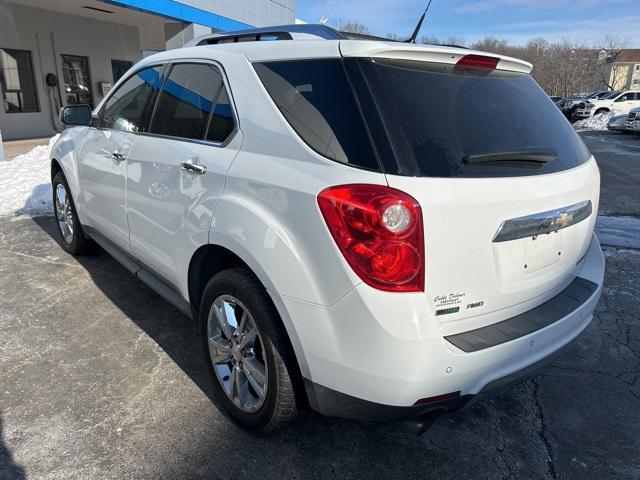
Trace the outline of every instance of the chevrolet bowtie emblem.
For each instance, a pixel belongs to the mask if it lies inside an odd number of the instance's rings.
[[[573,215],[568,213],[561,213],[561,214],[554,218],[554,226],[558,228],[563,228],[571,224],[571,223],[573,219]]]

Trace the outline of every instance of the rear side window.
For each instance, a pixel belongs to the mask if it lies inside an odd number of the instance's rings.
[[[129,132],[138,132],[144,123],[143,115],[152,100],[154,92],[159,88],[161,67],[157,66],[139,71],[125,81],[107,100],[104,107],[100,123],[101,128],[111,129]]]
[[[223,84],[222,86],[213,110],[206,138],[206,140],[216,142],[222,142],[231,134],[234,129],[234,124],[232,110],[226,89]]]
[[[373,138],[387,172],[413,176],[448,177],[491,177],[535,175],[562,171],[586,162],[590,156],[583,142],[555,105],[529,75],[516,73],[455,67],[451,65],[405,60],[354,58],[344,61],[363,110]]]
[[[276,105],[291,126],[305,143],[318,153],[330,159],[343,163],[370,169],[379,170],[379,165],[341,60],[336,59],[283,61],[254,64],[256,72]]]
[[[221,73],[213,66],[204,64],[176,64],[172,68],[159,96],[149,131],[154,134],[190,139],[203,140],[210,116],[223,84]]]

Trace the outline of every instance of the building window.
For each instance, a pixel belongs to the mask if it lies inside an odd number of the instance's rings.
[[[2,90],[5,111],[6,113],[39,112],[39,108],[32,62],[31,52],[23,50],[7,49],[0,49],[0,83]]]
[[[112,59],[111,61],[113,80],[114,84],[132,67],[133,63],[132,61],[116,60]]]
[[[66,105],[81,104],[89,104],[93,109],[93,98],[91,86],[88,57],[62,54],[62,60],[63,72],[66,101]]]

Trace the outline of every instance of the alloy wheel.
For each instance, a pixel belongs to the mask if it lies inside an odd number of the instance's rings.
[[[251,314],[245,306],[234,296],[225,294],[217,297],[213,303],[208,316],[207,333],[209,352],[216,376],[225,393],[232,403],[243,412],[254,413],[262,407],[266,398],[268,382],[268,370],[262,338]]]
[[[73,240],[74,233],[73,214],[71,206],[71,200],[63,184],[57,184],[55,194],[55,207],[58,223],[63,239],[69,246]]]

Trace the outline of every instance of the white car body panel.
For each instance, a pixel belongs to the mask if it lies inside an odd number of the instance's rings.
[[[416,178],[387,175],[390,186],[409,193],[422,205],[423,213],[426,259],[426,283],[425,290],[429,303],[429,309],[423,313],[433,317],[438,307],[437,298],[457,296],[457,303],[445,305],[461,307],[459,312],[436,317],[438,322],[449,324],[447,334],[479,328],[493,321],[484,315],[534,299],[541,303],[559,292],[575,277],[576,263],[587,251],[595,223],[596,215],[570,228],[539,236],[535,241],[530,237],[499,243],[491,242],[503,221],[535,213],[561,208],[590,199],[594,210],[597,211],[599,196],[599,179],[594,159],[578,167],[554,174],[508,178],[500,178],[500,188],[495,188],[495,179]],[[549,265],[535,265],[536,260],[541,261],[542,250],[548,250],[550,254],[545,261]],[[482,301],[482,306],[474,308],[465,307]],[[446,250],[452,254],[443,255]]]
[[[173,286],[185,302],[189,302],[189,265],[196,250],[211,245],[227,248],[245,262],[266,288],[280,314],[305,379],[341,393],[385,405],[412,406],[418,399],[455,391],[473,395],[494,380],[532,364],[573,340],[588,324],[602,287],[603,257],[593,232],[599,200],[599,173],[594,159],[570,170],[547,175],[498,178],[432,178],[389,175],[343,165],[317,154],[297,135],[270,98],[250,62],[301,58],[336,58],[343,56],[398,57],[450,63],[474,51],[446,47],[418,46],[386,42],[301,40],[297,41],[248,42],[177,49],[146,57],[134,69],[175,60],[215,62],[223,67],[238,129],[224,146],[142,134],[128,134],[83,127],[65,130],[52,150],[52,157],[60,164],[68,180],[82,224],[98,230]],[[365,284],[349,266],[336,245],[318,207],[317,194],[328,186],[357,183],[388,185],[412,195],[422,207],[425,239],[425,292],[413,293],[382,292]],[[527,336],[477,352],[464,353],[443,337],[490,325],[528,311],[561,292],[578,275],[599,286],[588,301],[565,318]],[[588,219],[554,233],[496,244],[491,241],[503,220],[564,207],[590,199],[594,211]],[[480,307],[436,317],[436,297],[460,294],[460,306],[483,301]],[[528,73],[531,64],[497,55],[500,69]],[[180,163],[190,160],[207,167],[207,173],[197,176],[180,170]],[[126,160],[115,163],[111,155],[116,149]]]
[[[216,202],[223,190],[227,171],[237,154],[242,143],[242,133],[238,131],[223,149],[207,144],[145,135],[141,135],[128,156],[127,167],[127,216],[130,227],[130,243],[132,253],[149,267],[173,284],[179,286],[184,298],[188,300],[188,289],[185,280],[188,274],[189,261],[200,246],[208,243],[210,227]],[[181,170],[181,162],[191,162],[205,167],[208,171],[203,176]]]
[[[566,345],[583,331],[592,319],[592,312],[600,296],[600,287],[582,307],[563,319],[548,327],[513,341],[477,352],[467,353],[460,351],[444,339],[442,329],[425,314],[430,308],[428,300],[422,293],[400,295],[376,290],[362,283],[334,305],[327,307],[288,298],[282,299],[289,316],[295,320],[296,328],[309,369],[308,378],[317,383],[337,391],[385,405],[404,406],[412,405],[416,400],[458,390],[463,394],[475,394],[492,381],[529,366]],[[601,286],[604,273],[604,263],[598,240],[592,237],[589,252],[579,274]],[[502,320],[507,312],[495,312],[494,321]],[[397,375],[400,367],[403,375]]]
[[[340,43],[341,56],[348,57],[397,58],[438,63],[451,64],[455,65],[462,57],[469,55],[488,55],[484,52],[453,47],[410,44],[398,44],[398,42],[362,41],[349,41]],[[495,69],[526,73],[530,73],[533,64],[517,59],[501,55],[490,54],[491,56],[500,59]]]
[[[137,138],[136,134],[119,131],[90,128],[87,133],[85,141],[79,155],[82,160],[78,164],[78,177],[81,188],[79,195],[75,197],[82,206],[83,220],[89,226],[101,226],[105,236],[122,248],[129,250],[129,236],[125,198],[125,190],[127,163],[125,159]],[[112,154],[124,155],[122,160],[116,160]]]

